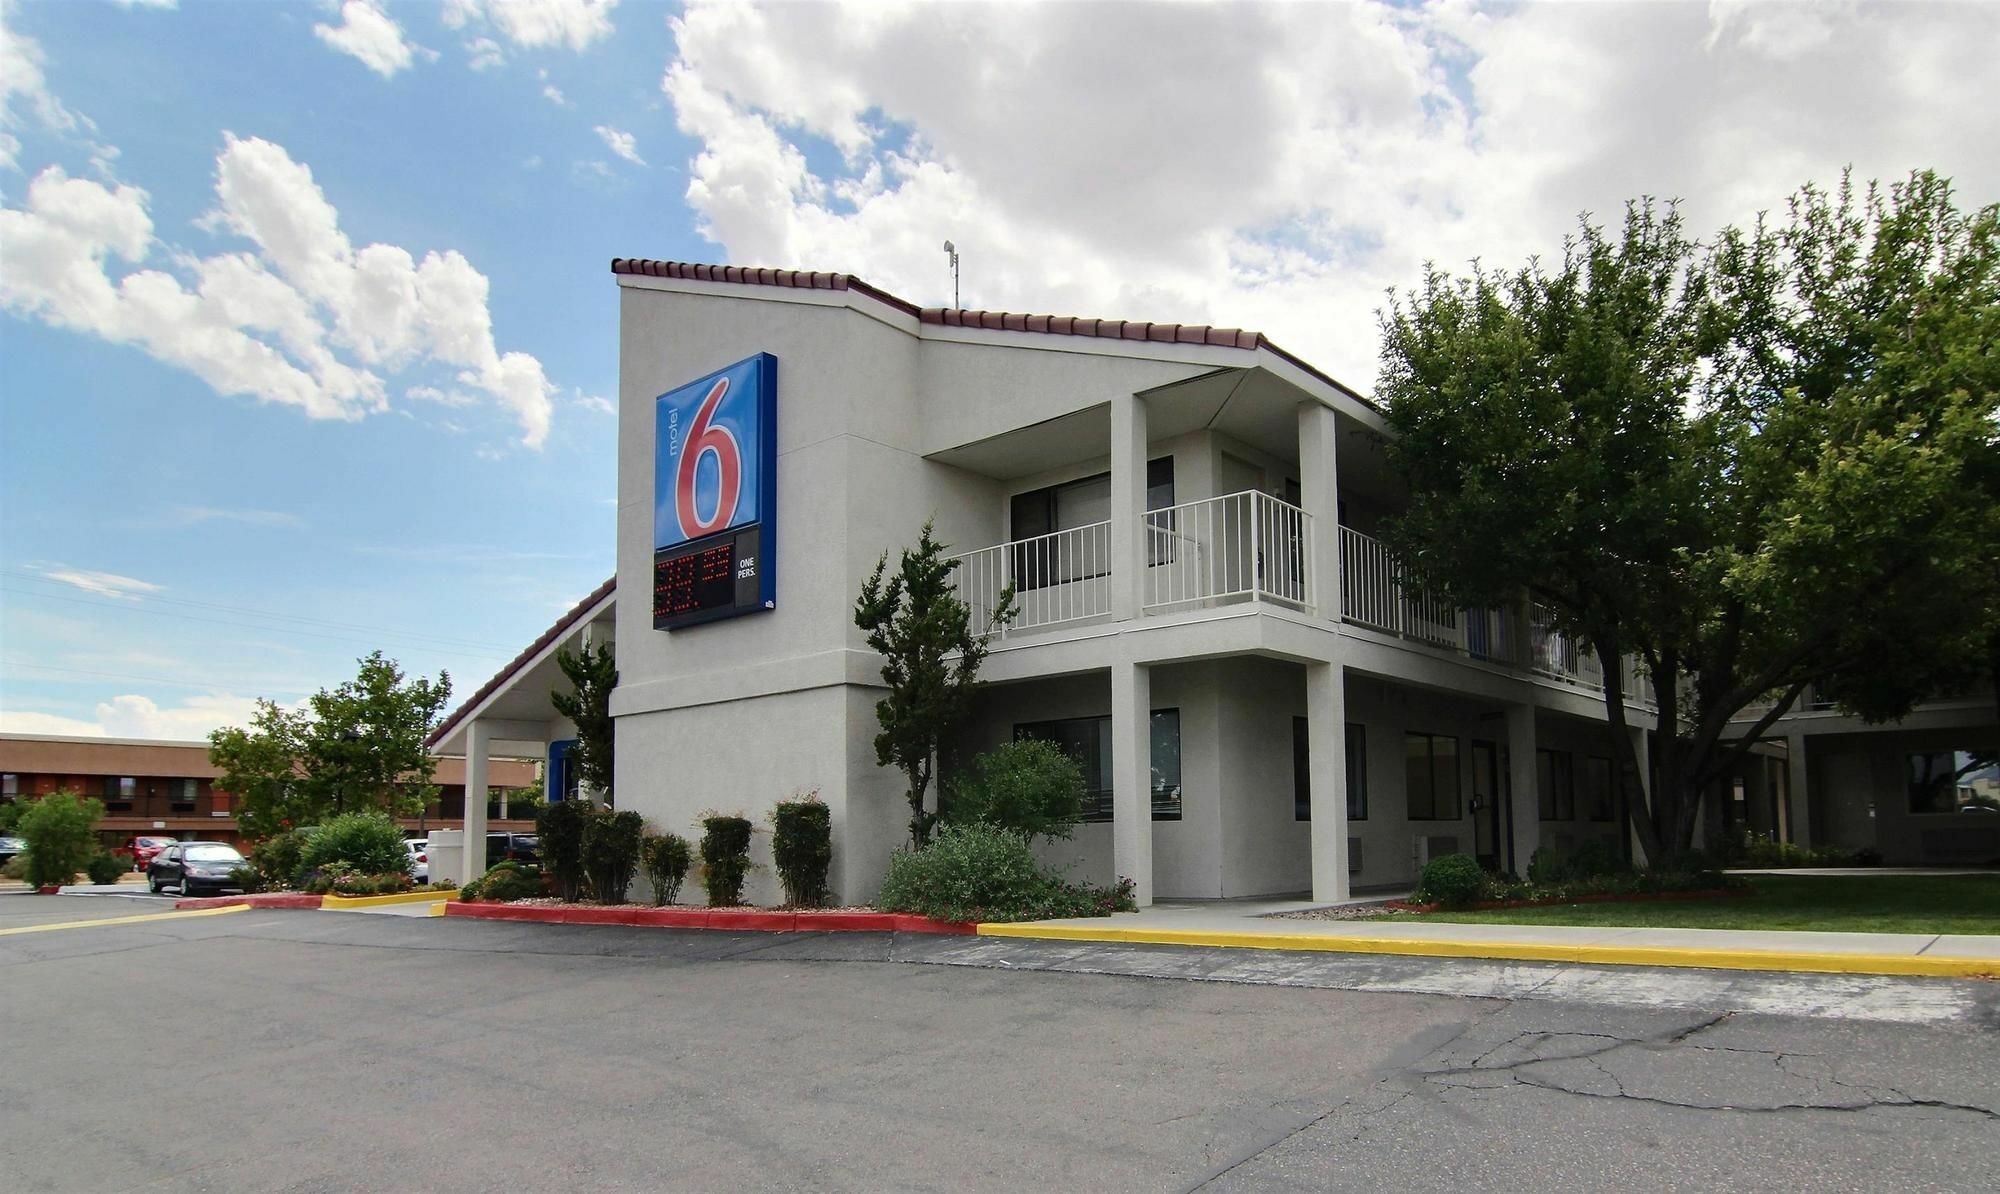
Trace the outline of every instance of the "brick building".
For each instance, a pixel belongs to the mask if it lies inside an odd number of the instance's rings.
[[[236,798],[216,786],[217,768],[209,762],[207,742],[0,734],[0,802],[29,800],[64,789],[101,800],[107,809],[99,828],[106,845],[117,846],[139,834],[237,843]],[[423,817],[403,820],[406,831],[464,826],[464,759],[439,758],[435,779],[442,796]],[[495,759],[488,772],[488,786],[512,792],[532,785],[536,776],[535,762]],[[493,828],[532,831],[532,821],[500,818]]]

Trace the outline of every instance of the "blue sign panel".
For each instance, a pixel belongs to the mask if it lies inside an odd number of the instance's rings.
[[[776,358],[764,352],[661,395],[656,400],[654,626],[663,630],[775,606],[775,573],[769,562],[775,546],[776,410]]]

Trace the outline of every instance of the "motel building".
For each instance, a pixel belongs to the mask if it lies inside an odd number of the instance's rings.
[[[1405,591],[1375,531],[1404,498],[1384,456],[1385,418],[1368,399],[1257,333],[1208,327],[921,308],[851,276],[621,259],[611,264],[621,295],[617,572],[446,720],[432,741],[477,787],[496,757],[546,758],[555,795],[573,728],[552,714],[548,693],[564,686],[555,653],[592,641],[616,642],[616,802],[663,829],[698,837],[702,811],[740,812],[760,825],[774,802],[813,790],[829,805],[834,833],[833,892],[841,903],[867,902],[908,831],[901,773],[875,761],[880,663],[853,622],[853,603],[879,557],[914,543],[926,519],[958,558],[957,589],[982,625],[1005,586],[1015,587],[1019,617],[993,631],[975,709],[945,764],[1021,736],[1058,741],[1081,759],[1090,789],[1087,822],[1045,856],[1079,879],[1132,878],[1139,901],[1299,895],[1325,902],[1411,885],[1427,858],[1457,852],[1521,873],[1538,847],[1567,852],[1598,838],[1630,851],[1601,686],[1604,663],[1555,632],[1532,605],[1465,611]],[[1812,841],[1802,732],[1765,746],[1722,807],[1724,815]],[[1924,742],[1969,747],[1993,720],[1991,700],[1926,723]],[[758,834],[749,899],[778,902],[767,834]],[[1636,698],[1625,711],[1640,752],[1651,749],[1655,711]],[[1866,749],[1867,732],[1846,726],[1843,749]]]

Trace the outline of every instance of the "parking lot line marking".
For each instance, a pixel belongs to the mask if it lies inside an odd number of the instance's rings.
[[[210,916],[247,911],[245,904],[215,908],[197,909],[80,921],[33,925],[0,929],[0,936],[5,936],[97,926],[123,925],[193,917]]]

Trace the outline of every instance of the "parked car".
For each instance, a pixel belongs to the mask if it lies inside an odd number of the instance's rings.
[[[417,884],[428,884],[429,880],[428,860],[427,856],[428,840],[420,838],[406,840],[406,847],[409,851],[413,878]]]
[[[486,853],[486,866],[489,868],[501,861],[509,860],[530,863],[539,863],[539,837],[535,835],[505,832],[492,832],[487,834]]]
[[[193,896],[202,888],[220,892],[226,888],[240,888],[233,876],[234,869],[248,865],[246,860],[235,848],[223,842],[174,842],[154,856],[147,869],[148,885],[151,893],[160,894],[164,887],[177,886],[183,896]]]
[[[0,836],[0,866],[7,864],[27,848],[24,839],[14,836]]]
[[[162,836],[139,836],[128,839],[125,849],[131,853],[134,863],[133,870],[145,871],[155,856],[169,846],[176,844],[176,839]]]

